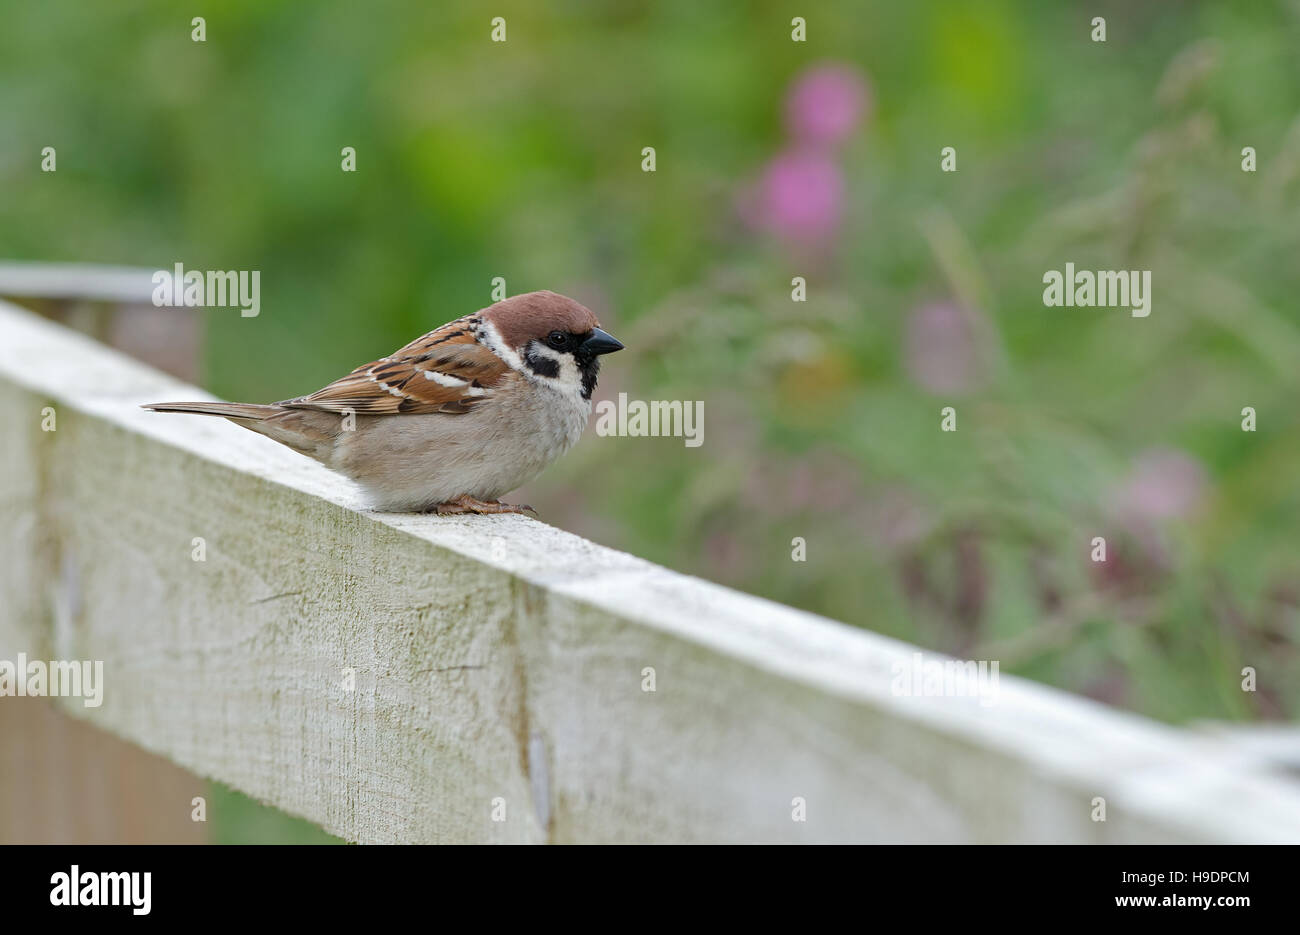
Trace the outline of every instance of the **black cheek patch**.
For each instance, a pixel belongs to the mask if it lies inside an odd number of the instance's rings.
[[[525,357],[525,362],[531,371],[542,377],[553,378],[559,375],[559,363],[548,357],[543,357],[530,348]]]

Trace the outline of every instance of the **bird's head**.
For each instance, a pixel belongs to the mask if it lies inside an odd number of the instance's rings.
[[[484,339],[509,365],[531,379],[550,383],[561,389],[571,390],[589,400],[596,383],[600,356],[623,349],[622,344],[600,328],[595,315],[587,308],[571,298],[549,291],[539,291],[511,297],[484,309],[479,315],[485,324]]]

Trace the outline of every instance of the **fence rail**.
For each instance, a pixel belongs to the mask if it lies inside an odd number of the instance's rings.
[[[729,841],[985,842],[1300,841],[1300,791],[1277,767],[1252,753],[1003,675],[994,705],[975,698],[902,696],[891,690],[899,667],[911,667],[917,648],[675,573],[523,517],[440,517],[366,512],[346,482],[274,443],[220,421],[145,413],[138,404],[168,398],[206,398],[201,392],[28,312],[0,302],[0,658],[104,661],[103,704],[61,699],[66,713],[358,842]]]

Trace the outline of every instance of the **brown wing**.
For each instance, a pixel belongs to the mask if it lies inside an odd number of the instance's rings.
[[[310,395],[279,403],[283,407],[376,415],[441,413],[456,414],[467,412],[475,403],[491,397],[494,388],[509,372],[508,366],[495,354],[475,340],[471,317],[449,323],[401,348],[392,355],[359,367],[351,373]]]

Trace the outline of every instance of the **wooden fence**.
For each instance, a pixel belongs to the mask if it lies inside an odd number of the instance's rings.
[[[913,668],[921,649],[675,573],[524,517],[444,517],[366,512],[348,483],[278,445],[222,421],[150,414],[139,403],[206,395],[62,326],[0,301],[0,659],[97,660],[105,664],[102,705],[61,697],[62,712],[357,842],[993,842],[1300,841],[1300,788],[1274,760],[1209,734],[1175,729],[1006,675],[992,697],[928,697],[900,692],[897,672]],[[12,737],[5,756],[11,774],[41,764]],[[29,774],[27,785],[0,782],[0,797],[44,782]],[[155,808],[191,809],[188,801],[159,802]]]

